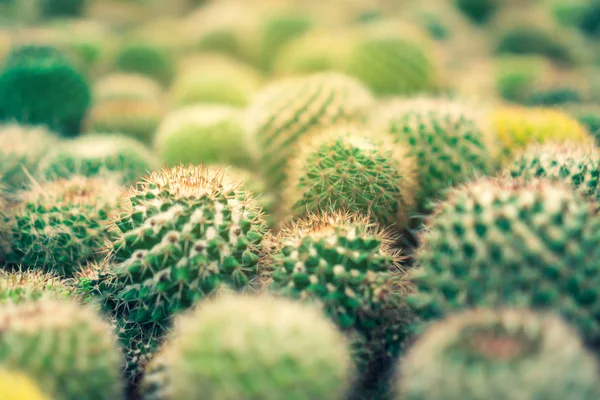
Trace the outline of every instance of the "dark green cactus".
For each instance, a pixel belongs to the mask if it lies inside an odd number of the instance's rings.
[[[81,17],[85,10],[88,0],[41,0],[41,13],[43,17]]]

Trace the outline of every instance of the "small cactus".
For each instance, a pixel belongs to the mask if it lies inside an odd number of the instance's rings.
[[[17,303],[21,303],[38,300],[43,297],[50,296],[56,298],[66,298],[71,296],[73,289],[63,280],[54,274],[37,270],[31,271],[23,270],[19,270],[12,272],[0,270],[0,305],[8,302]]]
[[[164,85],[169,84],[173,78],[175,73],[175,66],[173,57],[167,49],[157,44],[140,40],[132,40],[126,40],[118,50],[115,59],[115,66],[118,71],[128,73],[135,73],[150,77]]]
[[[437,399],[442,400],[501,399],[518,398],[560,400],[569,398],[585,400],[597,399],[600,395],[600,387],[597,380],[599,370],[595,358],[585,350],[577,334],[558,317],[524,310],[482,310],[469,311],[450,317],[431,326],[408,353],[396,380],[398,394],[396,399]]]
[[[19,370],[30,375],[45,393],[62,400],[77,400],[92,397],[101,400],[112,400],[121,398],[123,391],[120,372],[122,365],[120,352],[116,345],[116,338],[109,325],[101,319],[93,307],[81,306],[72,301],[49,299],[41,299],[37,301],[17,304],[7,303],[0,308],[0,363],[5,368]]]
[[[82,17],[88,2],[88,0],[42,0],[40,5],[41,11],[41,16],[45,18],[64,17]]]

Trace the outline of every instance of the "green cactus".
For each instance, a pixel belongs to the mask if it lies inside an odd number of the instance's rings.
[[[0,125],[0,182],[8,192],[16,192],[26,187],[30,182],[29,174],[34,174],[39,160],[48,149],[52,148],[59,142],[58,137],[43,127],[26,126],[15,124]]]
[[[167,344],[164,355],[164,376],[161,381],[169,384],[166,399],[189,400],[203,398],[218,400],[282,399],[299,400],[319,399],[334,400],[344,398],[352,381],[353,371],[346,340],[329,321],[324,318],[319,308],[315,308],[288,300],[261,296],[224,295],[213,301],[202,304],[190,315],[182,316],[177,325],[172,341]],[[155,373],[153,384],[161,383]],[[147,395],[144,400],[153,398]]]
[[[40,5],[42,17],[46,18],[61,17],[81,17],[85,10],[88,0],[42,0]]]
[[[567,65],[571,65],[575,63],[576,59],[571,47],[565,37],[558,35],[555,31],[532,25],[518,25],[512,27],[506,28],[505,31],[500,33],[496,47],[496,52],[502,54],[535,54],[544,56],[558,63]]]
[[[416,162],[402,145],[395,145],[387,135],[373,135],[370,131],[357,129],[352,127],[341,127],[320,134],[315,138],[303,138],[299,142],[295,157],[289,164],[288,180],[283,198],[284,208],[288,215],[301,215],[312,212],[325,211],[331,208],[372,215],[375,220],[383,226],[403,229],[408,225],[410,213],[414,207],[418,189],[416,179]]]
[[[586,200],[561,184],[543,180],[483,179],[452,191],[445,202],[440,203],[421,237],[421,247],[415,256],[416,265],[410,280],[416,284],[418,292],[407,299],[423,323],[466,308],[511,306],[555,310],[576,327],[589,343],[598,343],[600,338],[600,317],[596,311],[600,303],[596,288],[600,285],[599,259],[600,255],[600,222]]]
[[[0,304],[4,304],[9,302],[16,303],[21,303],[38,300],[43,297],[47,296],[51,296],[55,298],[66,298],[72,296],[73,290],[68,283],[54,274],[37,270],[31,271],[18,270],[13,272],[6,271],[0,269]]]
[[[136,73],[147,76],[154,79],[164,85],[168,85],[174,77],[175,71],[175,65],[173,57],[167,49],[152,43],[139,40],[129,40],[124,42],[118,51],[115,60],[115,66],[118,71],[129,73]]]
[[[504,99],[513,102],[523,103],[527,101],[539,86],[542,85],[544,79],[549,79],[550,73],[552,69],[552,62],[543,57],[535,55],[504,55],[495,61],[496,87],[500,96]]]
[[[90,89],[84,77],[76,71],[59,51],[51,47],[30,45],[16,48],[6,57],[3,67],[0,71],[0,120],[14,120],[29,124],[44,124],[66,136],[74,136],[78,134],[91,101]]]
[[[38,165],[38,176],[45,180],[54,180],[78,175],[88,177],[101,176],[111,178],[124,185],[134,184],[144,175],[157,166],[151,151],[141,143],[131,138],[122,135],[102,134],[89,134],[60,145],[41,159]]]
[[[216,169],[202,166],[179,166],[152,173],[129,192],[128,201],[122,204],[120,215],[114,222],[114,230],[118,235],[110,247],[110,269],[100,274],[97,282],[99,295],[105,309],[123,323],[132,327],[123,340],[126,344],[132,336],[159,337],[170,324],[174,315],[215,292],[222,283],[241,289],[249,286],[258,274],[258,261],[262,238],[267,229],[257,202],[240,188],[240,183]]]
[[[496,13],[501,3],[497,0],[455,0],[456,7],[472,21],[478,24],[484,24]]]
[[[155,139],[155,146],[162,162],[168,165],[176,165],[180,163],[190,163],[197,164],[202,163],[213,164],[220,163],[243,167],[252,166],[252,158],[249,152],[243,124],[241,111],[227,106],[203,105],[197,105],[178,110],[166,116],[158,129]]]
[[[361,341],[374,353],[399,355],[411,314],[403,298],[411,289],[393,274],[399,270],[399,254],[391,248],[393,239],[366,219],[357,215],[338,213],[315,214],[284,227],[274,239],[264,264],[271,281],[270,290],[295,299],[322,301],[326,314],[345,332],[358,334]],[[366,360],[357,359],[359,363]],[[366,354],[367,359],[372,355]]]
[[[572,102],[575,103],[581,102],[583,98],[579,91],[573,88],[567,87],[552,87],[550,88],[540,89],[533,92],[526,98],[524,103],[529,106],[546,106],[548,107],[561,105]]]
[[[376,37],[372,38],[365,38],[357,43],[350,54],[346,71],[350,75],[355,77],[366,85],[378,96],[408,95],[420,92],[430,92],[435,90],[437,86],[437,79],[434,61],[425,50],[417,43],[402,38],[390,37]]]
[[[8,210],[4,216],[7,220],[10,237],[10,251],[7,257],[7,263],[14,265],[21,265],[27,268],[54,271],[62,275],[71,276],[81,264],[96,258],[104,243],[110,236],[104,225],[108,223],[109,214],[117,205],[121,187],[113,180],[75,176],[70,179],[62,179],[33,187],[30,191],[23,193],[21,204]]]
[[[264,169],[267,180],[278,190],[286,178],[285,171],[288,160],[294,153],[294,144],[302,137],[338,124],[364,121],[373,102],[371,95],[364,86],[354,79],[338,73],[320,73],[304,77],[286,78],[269,85],[256,95],[247,112],[247,117],[250,131],[260,152],[261,165]]]
[[[118,99],[147,100],[159,100],[162,94],[162,89],[158,83],[152,79],[141,74],[127,73],[115,73],[105,76],[95,82],[93,90],[96,103],[100,103],[106,101]]]
[[[417,341],[404,360],[396,381],[398,392],[397,399],[410,400],[437,399],[441,400],[500,399],[519,398],[556,400],[569,398],[585,400],[599,399],[600,389],[597,379],[599,371],[596,360],[585,350],[578,335],[557,316],[536,313],[525,310],[489,310],[483,309],[465,312],[436,323]]]
[[[17,304],[7,303],[0,308],[0,363],[5,367],[22,371],[30,375],[46,393],[62,400],[75,400],[86,399],[111,400],[121,398],[123,390],[121,379],[122,358],[116,343],[116,338],[109,325],[101,319],[93,307],[81,306],[74,301],[47,299]]]
[[[527,179],[538,178],[557,180],[572,186],[574,190],[596,202],[600,204],[600,155],[595,149],[571,144],[552,144],[535,145],[528,148],[515,158],[513,162],[507,168],[507,173],[514,178],[523,177]]]
[[[419,189],[418,202],[420,209],[428,209],[428,202],[440,198],[448,188],[469,180],[476,176],[491,173],[493,169],[491,161],[491,150],[478,114],[467,106],[455,101],[442,99],[422,98],[408,101],[399,100],[391,102],[372,117],[374,127],[391,133],[396,139],[397,143],[407,146],[409,155],[416,158]]]
[[[98,103],[91,110],[87,122],[88,131],[94,132],[123,134],[134,137],[145,143],[151,143],[154,135],[165,113],[165,106],[158,100],[115,98]]]

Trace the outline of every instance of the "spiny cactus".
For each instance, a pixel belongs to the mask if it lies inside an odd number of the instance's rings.
[[[499,399],[519,398],[556,400],[569,398],[585,400],[597,399],[600,395],[600,387],[597,382],[598,366],[592,355],[587,353],[576,333],[557,316],[548,314],[540,314],[524,310],[487,310],[483,309],[464,312],[432,325],[409,352],[404,361],[396,381],[398,392],[397,399],[436,399],[445,400],[494,398]]]
[[[294,144],[302,137],[323,129],[339,124],[365,121],[373,100],[367,89],[357,81],[340,73],[320,73],[305,77],[289,78],[270,84],[255,97],[250,106],[247,115],[250,132],[253,136],[261,156],[261,165],[264,169],[266,177],[275,188],[279,188],[285,179],[285,168],[294,151]]]
[[[366,38],[356,44],[351,53],[346,70],[348,74],[357,78],[365,83],[377,96],[404,95],[435,90],[437,85],[437,79],[434,61],[426,51],[417,43],[402,38],[382,36],[384,37]]]
[[[273,240],[264,264],[269,277],[271,290],[296,299],[322,301],[326,314],[344,331],[358,333],[366,345],[378,352],[398,354],[403,343],[405,330],[412,317],[403,299],[410,288],[397,279],[399,267],[399,255],[391,247],[393,238],[362,217],[356,215],[340,213],[314,214],[285,226]]]
[[[13,371],[9,371],[4,369],[0,369],[0,387],[3,400],[51,400],[50,398],[41,392],[36,382],[26,375],[21,372]]]
[[[375,135],[367,130],[362,130],[351,127],[343,127],[319,134],[314,138],[303,138],[299,140],[295,158],[289,164],[288,180],[283,198],[285,211],[292,215],[301,215],[312,212],[325,211],[331,208],[372,215],[374,219],[382,225],[402,229],[408,225],[409,214],[414,208],[417,190],[416,173],[416,160],[410,157],[406,148],[401,145],[395,145],[387,134]]]
[[[78,175],[88,177],[101,176],[111,178],[124,185],[134,184],[145,174],[157,166],[151,151],[138,141],[122,135],[102,134],[89,134],[60,145],[43,157],[38,165],[38,176],[45,180],[54,180]]]
[[[600,222],[586,200],[562,184],[541,180],[483,179],[452,191],[447,200],[439,205],[421,237],[421,247],[415,256],[417,264],[411,278],[419,291],[408,299],[417,315],[425,322],[442,317],[452,312],[468,308],[508,306],[555,310],[576,327],[588,342],[598,343],[600,339],[600,319],[597,312],[600,302],[597,288],[600,283],[600,235]]]
[[[283,399],[302,400],[316,399],[333,400],[344,398],[352,382],[353,372],[346,341],[333,325],[323,317],[319,309],[287,300],[263,296],[257,297],[225,295],[215,300],[201,304],[194,312],[179,318],[172,340],[165,350],[164,370],[165,382],[171,385],[167,399],[193,400],[202,397],[215,400]]]
[[[67,136],[73,136],[78,134],[91,100],[90,90],[86,81],[70,64],[66,58],[57,50],[51,47],[30,45],[16,48],[6,57],[3,67],[0,71],[0,120],[16,120],[20,122],[31,124],[42,124],[58,131]]]
[[[52,148],[59,142],[58,137],[43,127],[26,126],[15,124],[7,124],[5,125],[0,125],[0,183],[9,191],[15,192],[26,187],[31,182],[28,174],[34,174],[39,160],[48,149]]]
[[[130,73],[115,73],[103,77],[95,82],[93,90],[94,94],[94,98],[97,103],[110,100],[119,99],[158,100],[163,92],[162,91],[160,84],[150,78],[140,74]]]
[[[176,165],[180,163],[201,163],[214,164],[218,163],[229,164],[241,167],[252,165],[252,158],[247,147],[248,142],[243,124],[241,111],[227,106],[203,105],[197,105],[178,110],[168,115],[161,124],[156,134],[155,143],[161,161],[169,165]]]
[[[484,175],[492,172],[491,151],[482,123],[477,112],[468,106],[452,100],[427,98],[421,98],[408,101],[396,100],[382,107],[372,118],[374,127],[391,133],[399,144],[406,147],[409,155],[416,158],[417,173],[419,186],[418,203],[420,208],[428,208],[426,203],[441,197],[446,189],[471,179],[478,175]]]
[[[165,113],[165,106],[159,101],[155,100],[133,99],[118,99],[107,100],[96,104],[91,110],[87,122],[87,129],[92,132],[113,133],[119,133],[134,137],[145,143],[150,143]]]
[[[0,310],[0,327],[2,331],[0,338],[0,364],[7,368],[20,370],[30,375],[40,386],[43,391],[57,398],[68,400],[91,398],[102,400],[116,399],[122,396],[121,368],[122,364],[121,354],[116,344],[116,338],[109,325],[102,320],[93,307],[81,306],[73,301],[49,299],[42,299],[37,301],[18,304],[5,304]]]
[[[63,280],[54,274],[41,271],[35,271],[19,270],[12,272],[0,270],[0,304],[10,302],[17,303],[21,303],[29,301],[34,301],[46,296],[51,296],[55,298],[65,298],[70,296],[74,292],[67,282]]]
[[[81,264],[96,258],[110,234],[105,228],[110,213],[116,206],[121,187],[112,180],[74,176],[68,180],[62,179],[33,187],[30,191],[23,193],[21,204],[7,211],[4,217],[8,219],[8,228],[10,232],[10,252],[7,257],[8,264],[21,265],[27,268],[53,271],[66,276],[72,275]]]
[[[174,77],[175,71],[174,59],[168,50],[159,45],[141,40],[130,39],[125,41],[119,49],[115,58],[115,66],[118,71],[129,73],[138,73],[149,77],[165,85],[169,84]]]
[[[527,145],[536,143],[565,142],[592,143],[593,139],[581,124],[567,114],[558,110],[542,108],[525,108],[508,106],[496,109],[491,113],[490,120],[496,137],[500,155],[505,160],[510,158],[514,151],[525,148]]]
[[[201,166],[179,166],[152,173],[130,191],[118,217],[114,222],[114,228],[118,235],[110,247],[111,268],[100,276],[100,296],[105,308],[117,318],[139,328],[131,330],[128,335],[158,335],[170,325],[173,315],[188,308],[197,301],[214,293],[223,282],[239,290],[249,286],[258,274],[258,261],[262,238],[267,229],[257,202],[241,188],[239,183],[218,170]]]
[[[600,203],[600,154],[594,149],[588,147],[569,144],[547,144],[545,145],[535,145],[527,148],[508,165],[507,171],[512,177],[539,178],[549,179],[562,181],[571,186],[578,192],[594,201]]]

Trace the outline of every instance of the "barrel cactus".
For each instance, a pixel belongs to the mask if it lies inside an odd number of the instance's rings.
[[[194,312],[179,318],[172,340],[165,349],[164,372],[163,382],[170,384],[170,395],[166,399],[190,400],[200,398],[220,400],[233,399],[278,399],[305,400],[314,399],[335,400],[344,398],[352,382],[353,370],[346,341],[333,324],[325,319],[319,309],[287,300],[264,296],[253,297],[237,295],[224,295],[213,301],[201,304]]]
[[[70,296],[75,293],[68,283],[54,274],[36,270],[31,271],[23,270],[10,271],[0,270],[0,305],[8,302],[19,303],[38,300],[43,297],[50,296],[56,298],[65,298]]]
[[[491,162],[492,149],[479,114],[471,107],[458,101],[446,99],[419,98],[411,100],[395,100],[383,106],[372,117],[374,127],[391,133],[399,144],[406,147],[409,155],[416,158],[417,173],[419,186],[418,203],[421,209],[428,208],[428,202],[439,199],[448,188],[462,183],[480,175],[485,175],[493,171],[494,166]]]
[[[565,144],[551,144],[535,145],[525,149],[522,153],[515,157],[514,161],[508,164],[507,171],[512,177],[539,178],[549,179],[562,181],[571,186],[578,192],[594,201],[600,203],[600,155],[597,150],[581,146]]]
[[[58,144],[59,140],[55,134],[43,127],[37,126],[26,126],[13,123],[0,125],[0,182],[5,190],[15,192],[26,187],[31,181],[29,176],[34,174],[40,159],[44,153]]]
[[[256,95],[247,112],[248,126],[260,153],[261,165],[270,184],[278,189],[286,178],[285,169],[289,159],[294,153],[294,144],[302,137],[323,129],[339,124],[365,121],[373,100],[368,90],[358,81],[339,73],[321,73],[302,77],[286,78],[269,85]]]
[[[36,186],[23,194],[21,204],[10,209],[2,216],[8,220],[10,252],[7,257],[8,264],[21,265],[27,268],[53,271],[66,276],[71,276],[77,269],[79,265],[97,258],[105,242],[110,236],[110,232],[105,229],[110,213],[116,207],[121,189],[119,185],[112,180],[99,178],[87,178],[76,176],[69,179],[62,179]]]
[[[586,200],[568,187],[552,181],[503,178],[481,180],[452,191],[445,202],[440,203],[421,237],[421,247],[415,256],[416,265],[411,278],[419,290],[407,300],[424,323],[466,308],[511,306],[555,310],[575,326],[589,343],[598,343],[600,339],[600,319],[596,311],[600,304],[597,288],[600,283],[600,251],[599,220]],[[424,324],[417,324],[416,329],[420,330]]]
[[[2,400],[21,400],[25,399],[30,400],[52,400],[48,396],[41,392],[36,382],[26,375],[21,372],[13,371],[9,371],[4,369],[0,369],[0,388],[2,388]]]
[[[242,167],[251,165],[252,159],[247,146],[248,141],[243,124],[241,111],[228,106],[202,105],[196,105],[175,111],[167,115],[159,127],[155,139],[155,146],[162,162],[172,166],[181,163],[198,163],[216,164],[220,163]]]
[[[84,77],[72,67],[68,60],[57,50],[48,46],[29,45],[15,48],[6,58],[3,67],[0,71],[0,120],[14,120],[29,124],[42,124],[58,131],[67,136],[74,136],[78,134],[91,101],[90,89]]]
[[[496,398],[561,399],[573,398],[584,400],[597,399],[600,395],[600,387],[597,382],[598,368],[596,361],[584,348],[576,332],[556,315],[534,313],[527,310],[489,310],[484,309],[465,312],[436,323],[419,339],[403,361],[403,366],[396,381],[398,389],[397,399],[438,399],[443,400]]]
[[[125,185],[134,184],[144,175],[157,166],[151,151],[138,141],[122,135],[104,134],[89,134],[59,145],[40,160],[38,167],[38,176],[45,180],[53,180],[75,176],[94,177],[98,176],[111,178]]]
[[[173,78],[175,73],[175,68],[174,59],[168,49],[158,44],[132,38],[124,41],[122,45],[118,50],[114,61],[116,69],[121,72],[130,73],[135,73],[150,77],[164,85],[169,84]]]
[[[159,100],[162,93],[162,89],[159,83],[150,78],[140,74],[130,73],[114,73],[105,76],[97,81],[95,83],[93,88],[94,98],[97,103],[110,100],[119,99]]]
[[[290,161],[284,200],[284,208],[288,214],[297,215],[327,210],[331,208],[372,215],[375,221],[386,227],[391,226],[401,229],[408,225],[409,215],[414,208],[417,190],[416,173],[416,160],[408,155],[409,151],[405,146],[393,144],[387,134],[377,136],[370,131],[347,127],[342,127],[320,134],[313,138],[303,138],[299,140],[295,158]]]
[[[0,363],[3,367],[22,371],[30,375],[47,395],[66,400],[89,398],[92,393],[94,399],[105,400],[121,398],[123,388],[120,371],[122,367],[121,354],[116,345],[116,338],[110,326],[98,315],[93,307],[80,306],[74,301],[47,299],[19,304],[5,304],[0,310],[0,327],[2,331],[0,338]]]

